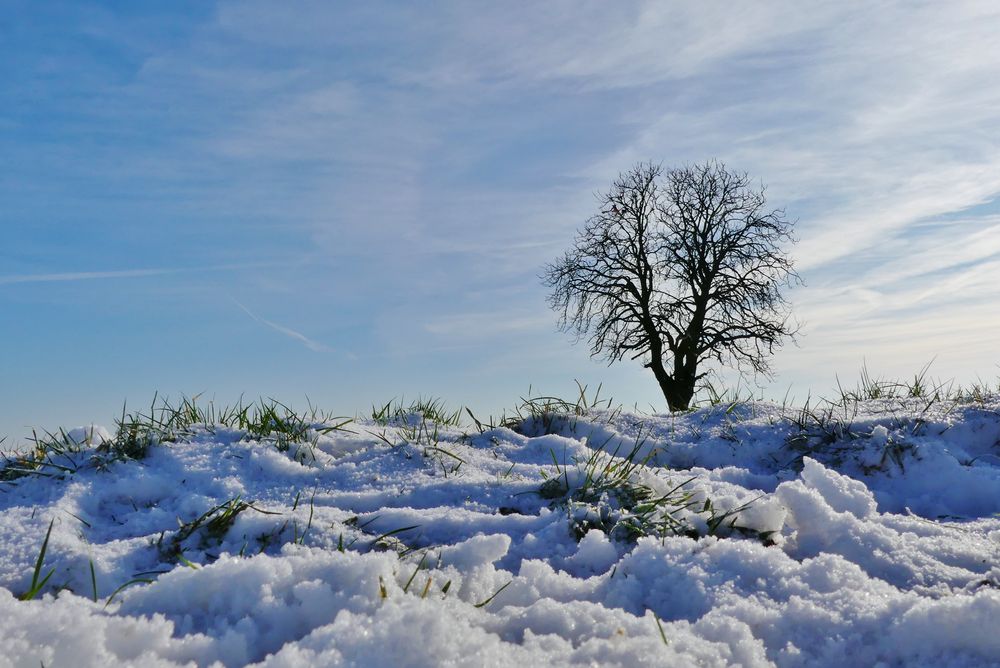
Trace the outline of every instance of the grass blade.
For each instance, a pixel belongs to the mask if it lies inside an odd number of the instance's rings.
[[[97,586],[96,581],[96,575],[92,559],[90,559],[89,562],[90,573],[91,577],[93,602],[97,602],[98,598]]]
[[[54,573],[56,568],[52,568],[40,581],[39,579],[43,565],[54,521],[54,518],[50,523],[45,538],[43,542],[35,565],[30,589],[21,596],[20,600],[25,601],[33,599],[45,585]]]
[[[474,605],[475,608],[483,608],[491,602],[505,589],[512,583],[512,579],[498,589],[495,593],[485,600],[479,603]]]
[[[665,646],[670,644],[667,638],[660,619],[654,610],[653,615],[662,640]]]
[[[120,593],[128,587],[138,584],[152,584],[154,580],[142,578],[136,578],[125,583],[116,589],[109,597],[104,607],[107,608],[117,596]]]

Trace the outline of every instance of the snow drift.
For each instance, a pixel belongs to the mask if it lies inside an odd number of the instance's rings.
[[[895,400],[861,402],[848,411],[802,412],[762,403],[721,405],[670,417],[594,411],[584,415],[536,415],[510,427],[458,428],[413,415],[375,421],[358,419],[333,430],[310,424],[292,443],[221,425],[192,424],[143,450],[144,458],[108,457],[111,431],[96,426],[65,432],[53,466],[30,468],[31,460],[11,461],[0,497],[0,665],[285,666],[324,665],[703,665],[707,666],[976,665],[1000,663],[1000,519],[1000,402],[960,405]],[[51,570],[47,583],[30,601],[20,599]],[[41,564],[40,547],[52,526]]]

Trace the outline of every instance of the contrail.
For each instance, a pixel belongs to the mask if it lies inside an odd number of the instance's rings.
[[[255,321],[291,338],[298,340],[311,350],[318,352],[332,352],[331,348],[323,344],[314,341],[301,333],[279,324],[260,317],[236,299],[231,297],[233,302]]]
[[[0,276],[0,285],[49,282],[64,282],[101,279],[153,276],[178,273],[182,269],[140,269],[136,270],[104,271],[98,272],[74,272],[43,274],[33,274]]]
[[[49,273],[45,274],[27,274],[0,276],[0,285],[53,282],[66,282],[92,280],[154,276],[209,271],[221,271],[250,268],[260,268],[280,265],[274,262],[258,263],[230,264],[200,267],[156,268],[125,270]]]

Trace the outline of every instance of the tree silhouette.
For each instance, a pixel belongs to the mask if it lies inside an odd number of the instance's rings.
[[[608,192],[599,195],[600,211],[588,220],[563,258],[546,266],[541,280],[552,289],[548,303],[559,313],[561,329],[589,339],[591,354],[613,363],[627,358],[641,360],[653,373],[671,410],[687,410],[708,362],[714,361],[758,374],[769,375],[768,358],[786,337],[794,336],[789,307],[779,289],[798,281],[792,262],[781,246],[792,241],[791,226],[782,209],[767,210],[764,188],[754,189],[748,174],[729,171],[722,162],[712,162],[665,171],[660,166],[642,162],[618,177]]]

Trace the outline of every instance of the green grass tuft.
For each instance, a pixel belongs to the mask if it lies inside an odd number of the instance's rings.
[[[373,406],[370,419],[376,424],[383,426],[410,426],[416,422],[429,422],[436,425],[457,427],[461,425],[462,407],[453,411],[448,409],[444,401],[438,398],[420,398],[406,405],[403,400],[391,400],[381,407]]]

